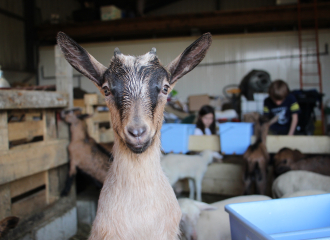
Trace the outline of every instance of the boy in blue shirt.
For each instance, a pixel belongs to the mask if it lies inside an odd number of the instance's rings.
[[[269,90],[269,97],[264,100],[264,115],[271,119],[276,115],[280,116],[279,117],[277,122],[270,126],[270,133],[277,135],[293,135],[295,131],[298,121],[298,114],[300,111],[300,109],[296,99],[290,92],[287,84],[282,80],[276,80],[270,85]]]

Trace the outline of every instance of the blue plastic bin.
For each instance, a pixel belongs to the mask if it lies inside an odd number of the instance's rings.
[[[225,154],[237,154],[239,155],[244,154],[248,147],[251,143],[251,137],[253,134],[253,123],[233,122],[225,122],[227,123],[223,123],[219,124],[220,143],[221,151]]]
[[[291,240],[314,239],[330,239],[330,194],[319,195],[291,198],[244,203],[230,204],[225,206],[225,210],[229,213],[232,240],[261,240],[268,239]]]
[[[194,130],[197,126],[194,124],[186,124],[168,123],[164,123],[161,130],[161,146],[164,152],[167,153],[171,152],[178,153],[187,153],[188,151],[189,135],[193,135],[194,134]]]

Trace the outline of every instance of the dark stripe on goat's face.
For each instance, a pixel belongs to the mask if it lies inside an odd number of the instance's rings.
[[[153,117],[154,111],[157,105],[158,99],[158,95],[160,92],[163,84],[163,80],[169,78],[167,71],[160,64],[156,56],[147,54],[136,58],[129,56],[127,62],[125,62],[125,58],[114,57],[111,62],[109,69],[105,75],[105,81],[109,81],[110,90],[114,98],[116,106],[119,111],[121,120],[122,120],[126,117],[126,113],[130,108],[131,105],[139,100],[143,104],[143,108],[147,114]]]

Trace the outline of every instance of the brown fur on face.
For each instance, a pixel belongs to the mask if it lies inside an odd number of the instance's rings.
[[[287,171],[288,171],[288,167],[292,164],[306,157],[305,156],[304,154],[303,154],[298,150],[297,149],[293,150],[289,148],[281,148],[278,153],[275,154],[274,159],[274,170],[276,175],[279,175]]]
[[[17,225],[19,221],[19,218],[14,216],[9,216],[11,217],[6,217],[6,218],[1,220],[0,223],[0,238],[4,237],[9,231],[11,229],[15,228]]]
[[[163,118],[163,112],[167,97],[177,80],[190,71],[201,62],[212,42],[210,33],[205,34],[198,39],[166,67],[162,66],[158,59],[154,48],[147,54],[136,57],[123,55],[117,48],[111,61],[109,68],[105,67],[96,60],[84,49],[63,33],[59,33],[57,39],[60,46],[67,60],[72,66],[91,80],[99,89],[104,96],[111,115],[111,124],[114,128],[115,138],[113,151],[114,159],[106,178],[100,196],[96,218],[94,222],[90,238],[91,240],[112,239],[121,239],[125,240],[136,239],[154,239],[161,240],[178,239],[181,212],[172,188],[160,166],[160,130]]]

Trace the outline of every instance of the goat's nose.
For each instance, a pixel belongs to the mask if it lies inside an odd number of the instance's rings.
[[[130,127],[127,129],[129,134],[134,137],[137,138],[137,137],[141,137],[146,131],[146,127],[144,126],[142,127]]]

